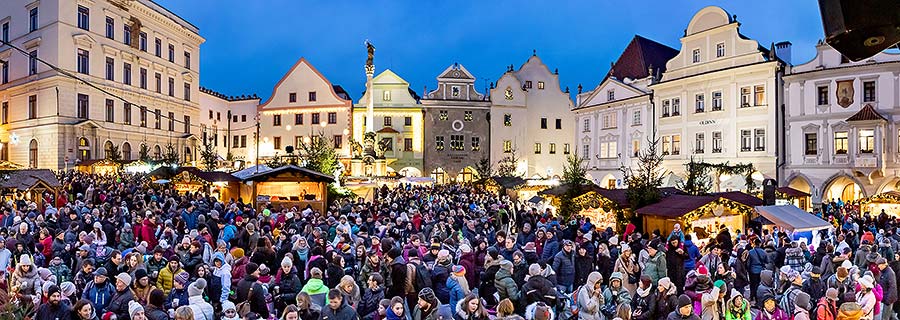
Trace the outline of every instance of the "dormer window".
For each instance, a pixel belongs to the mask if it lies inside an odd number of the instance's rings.
[[[716,55],[719,59],[720,58],[725,56],[725,44],[724,42],[722,43],[718,43],[716,46]]]
[[[451,93],[453,97],[459,97],[460,95],[460,90],[459,86],[453,86],[451,90]]]
[[[526,81],[524,87],[526,89],[531,89],[532,87],[532,81],[528,80],[530,81]]]
[[[297,98],[297,96],[295,92],[291,92],[290,94],[289,92],[289,102],[292,103],[296,102]]]
[[[543,81],[538,81],[538,88],[539,90],[543,90],[545,85]]]
[[[615,94],[614,90],[608,90],[607,93],[607,97],[608,101],[611,101],[615,100]]]
[[[692,58],[692,62],[695,63],[699,63],[700,61],[700,49],[694,49],[693,51]]]
[[[391,101],[391,91],[387,90],[383,91],[383,101]]]

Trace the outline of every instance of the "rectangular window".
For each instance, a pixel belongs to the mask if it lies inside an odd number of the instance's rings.
[[[534,146],[534,153],[537,154],[541,154],[541,143],[535,143]]]
[[[613,90],[607,90],[607,101],[611,101],[615,100],[615,91]]]
[[[847,154],[848,148],[848,132],[844,131],[834,132],[834,136],[835,154]]]
[[[279,136],[275,136],[277,137],[273,137],[273,143],[274,149],[281,149],[281,137]]]
[[[504,126],[508,126],[506,127],[512,126],[512,120],[511,114],[504,114]]]
[[[106,121],[109,122],[115,122],[114,100],[110,99],[106,99],[105,101],[106,113]]]
[[[311,124],[316,125],[320,124],[320,114],[318,113],[312,113],[311,116]]]
[[[175,82],[174,78],[170,77],[168,79],[168,94],[170,97],[174,97],[175,89]]]
[[[344,138],[340,135],[333,135],[333,146],[335,149],[339,149],[342,148],[342,138]]]
[[[240,147],[245,148],[247,145],[247,136],[245,135],[241,135],[240,140]]]
[[[106,24],[106,30],[105,28],[106,37],[110,39],[114,39],[114,33],[115,25],[114,18],[110,17],[107,16],[105,20]]]
[[[38,95],[30,95],[28,99],[28,119],[36,119],[38,115],[37,96]]]
[[[37,74],[38,66],[38,51],[34,50],[29,53],[29,75],[33,75]]]
[[[89,99],[88,95],[84,94],[77,94],[77,105],[76,114],[77,118],[84,119],[88,119],[89,105]]]
[[[694,49],[692,53],[692,62],[695,63],[699,63],[701,59],[701,53],[700,49]]]
[[[29,10],[29,32],[37,31],[38,27],[38,8],[36,7]]]
[[[741,107],[743,108],[750,107],[751,105],[751,87],[743,87],[740,89],[741,97],[740,95]]]
[[[863,83],[863,102],[875,102],[876,100],[876,85],[875,81],[866,81],[864,82]]]
[[[566,143],[564,145],[564,151],[563,151],[566,155],[570,154],[570,144]]]
[[[140,118],[140,127],[147,127],[147,114],[148,110],[144,107],[143,106],[139,106]]]
[[[632,157],[638,157],[640,153],[640,141],[641,140],[635,139],[633,140],[632,141]]]
[[[291,92],[290,94],[289,92],[289,102],[292,103],[296,102],[297,98],[297,96],[295,92]]]
[[[583,123],[583,131],[581,132],[590,132],[590,119],[589,117],[585,117]]]
[[[247,122],[247,115],[241,115],[241,122]]]
[[[582,153],[585,155],[589,155],[590,153],[590,144],[586,144],[588,143],[582,145]],[[585,156],[585,158],[590,158],[589,156]]]
[[[190,116],[186,115],[184,117],[184,133],[190,133],[191,131],[191,125]]]
[[[437,151],[441,151],[444,150],[444,137],[442,136],[435,136],[435,148]]]
[[[383,126],[388,127],[392,126],[392,117],[388,116],[387,116],[383,118]]]
[[[681,144],[680,135],[673,135],[672,138],[672,155],[676,155],[680,154]]]
[[[159,38],[155,38],[154,43],[155,46],[153,47],[155,48],[154,52],[155,56],[160,57],[161,57],[162,43],[161,39]]]
[[[765,99],[765,86],[763,85],[756,85],[758,86],[754,86],[754,105],[757,106],[761,106],[766,104]]]
[[[712,135],[712,153],[722,153],[722,132],[713,132]]]
[[[189,83],[184,83],[183,86],[183,92],[184,100],[189,101],[191,101],[191,84]]]
[[[443,121],[447,121],[449,117],[448,116],[448,111],[446,110],[440,110],[439,113],[439,120]]]
[[[123,107],[124,123],[128,125],[132,125],[131,105],[130,103],[124,103]]]
[[[78,28],[86,30],[89,30],[89,26],[90,16],[89,10],[87,7],[81,6],[79,4],[77,11],[77,20]]]
[[[765,151],[766,139],[765,133],[765,129],[755,129],[754,132],[754,141],[755,139],[754,147],[755,145],[754,151]]]
[[[696,95],[695,96],[695,112],[697,113],[701,113],[705,111],[705,106],[704,95],[702,94],[698,94]]]
[[[550,143],[549,146],[549,154],[556,154],[556,144],[554,143]]]
[[[0,67],[0,84],[5,84],[9,82],[9,64],[7,63],[3,63]]]
[[[148,85],[147,81],[147,69],[143,68],[140,68],[139,82],[140,88],[145,89],[147,89]]]
[[[162,114],[160,109],[155,109],[154,113],[155,123],[155,129],[161,129],[161,118]]]
[[[131,39],[132,33],[131,26],[127,24],[123,24],[123,43],[127,45],[131,45],[132,41],[132,37]]]
[[[89,74],[89,51],[82,49],[77,49],[77,72],[84,74]]]
[[[818,86],[817,89],[817,105],[822,106],[830,105],[829,104],[829,87],[827,86]]]
[[[808,155],[816,155],[817,153],[818,148],[817,141],[817,134],[815,133],[806,133],[805,136],[805,154]]]
[[[874,153],[874,130],[870,129],[863,129],[859,131],[859,147],[860,153]]]
[[[295,125],[302,125],[303,123],[303,114],[295,114]],[[235,123],[237,119],[237,116],[235,116]]]
[[[562,128],[562,120],[560,119],[555,119],[555,127],[557,130],[561,130]]]
[[[309,102],[313,102],[317,101],[317,95],[315,91],[310,91],[312,92],[308,92],[308,100]]]
[[[9,22],[6,22],[2,24],[2,31],[0,35],[0,39],[1,39],[5,42],[9,42]]]
[[[503,145],[503,152],[506,153],[511,153],[512,151],[512,144],[510,140],[504,140]]]
[[[168,131],[175,131],[175,127],[174,112],[168,112]]]
[[[132,85],[132,80],[131,75],[132,71],[130,63],[123,63],[123,80],[124,84],[128,85]],[[146,69],[141,68],[141,88],[146,89],[147,83],[146,73]]]
[[[704,153],[705,143],[705,137],[704,133],[696,133],[695,138],[695,148],[694,153],[700,154]]]
[[[0,110],[0,123],[4,124],[8,124],[9,120],[9,109],[8,102],[4,101],[2,104],[2,110]]]
[[[391,101],[391,91],[387,90],[384,90],[383,93],[383,101]]]
[[[741,137],[741,150],[742,152],[746,152],[751,151],[752,139],[751,134],[751,130],[742,130],[740,131]]]
[[[725,56],[726,51],[725,50],[725,43],[718,43],[716,46],[716,56],[720,58]]]
[[[190,70],[191,68],[191,53],[186,51],[184,53],[184,64],[185,68]]]
[[[679,116],[680,114],[680,98],[673,98],[672,101],[672,116]]]
[[[211,110],[208,111],[208,116],[211,121],[213,118],[213,111]]]
[[[609,142],[600,142],[600,158],[604,158],[609,159],[618,157],[617,141],[611,141]]]
[[[615,113],[607,113],[602,116],[602,127],[603,129],[607,129],[616,128],[617,126],[617,114]]]
[[[670,155],[671,153],[671,137],[669,136],[663,136],[662,139],[662,155]]]
[[[663,100],[662,103],[661,117],[669,117],[670,115],[670,111],[671,101],[667,99],[665,100]]]
[[[713,104],[712,107],[712,111],[719,111],[723,110],[722,92],[720,91],[716,91],[712,93],[712,100]]]
[[[147,34],[143,32],[139,33],[139,49],[144,52],[147,52],[148,43]]]
[[[273,115],[273,126],[281,126],[281,115]]]
[[[528,80],[530,81],[526,81],[524,86],[526,90],[527,89],[531,89],[532,87],[532,81]]]
[[[337,116],[336,112],[330,112],[327,114],[327,118],[328,124],[336,124],[337,122]]]
[[[404,117],[404,126],[412,126],[412,117],[408,116]]]
[[[471,137],[471,150],[474,151],[480,151],[480,137],[473,137],[475,136]]]
[[[548,125],[548,121],[547,118],[541,118],[540,123],[540,128],[543,129],[547,129]]]
[[[404,147],[403,151],[413,151],[413,142],[412,138],[404,138]]]
[[[106,57],[105,65],[106,67],[106,79],[112,81],[114,80],[114,59],[109,57]]]
[[[238,147],[239,145],[239,138],[241,138],[237,135],[236,135],[234,136],[233,137],[232,146],[234,147]]]
[[[632,125],[638,126],[636,125],[641,125],[642,121],[641,118],[641,110],[634,110],[632,116],[633,116],[632,121]]]
[[[168,47],[168,61],[174,63],[175,49],[174,45],[173,44],[169,44]]]
[[[544,88],[544,82],[542,81],[538,81],[538,88],[539,90],[543,90]]]
[[[464,121],[469,122],[473,121],[473,112],[471,111],[464,111]]]
[[[161,93],[162,77],[160,73],[156,73],[155,75],[156,93]]]

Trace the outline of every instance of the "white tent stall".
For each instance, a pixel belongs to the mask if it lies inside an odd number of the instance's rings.
[[[793,240],[810,239],[807,243],[817,246],[819,241],[819,231],[833,228],[833,225],[812,214],[805,211],[792,204],[787,205],[756,206],[755,209],[758,214],[766,219],[779,228],[788,232],[788,234],[793,234]]]

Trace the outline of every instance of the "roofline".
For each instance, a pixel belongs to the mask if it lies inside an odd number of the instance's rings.
[[[256,109],[260,111],[268,105],[273,99],[277,90],[280,86],[295,70],[301,63],[305,63],[317,76],[328,84],[328,90],[334,97],[340,101],[344,101],[347,106],[352,106],[352,101],[341,98],[334,90],[334,84],[330,81],[307,60],[303,57],[300,57],[295,63],[282,77],[273,87],[272,92],[265,103],[261,103]]]
[[[144,4],[158,12],[171,19],[175,22],[181,24],[183,23],[188,25],[184,27],[186,27],[199,36],[199,28],[185,19],[161,5],[157,3],[153,0],[143,0],[148,2],[154,6]],[[162,11],[158,10],[161,9]]]
[[[805,71],[787,74],[784,75],[785,80],[797,76],[820,72],[826,72],[836,70],[850,69],[855,68],[859,68],[889,64],[900,64],[900,60],[896,60],[894,61],[886,61],[870,63],[859,64],[843,66],[828,68],[816,69]]]
[[[650,96],[650,93],[643,93],[643,94],[623,99],[622,99],[611,101],[606,102],[598,104],[577,107],[571,110],[572,111],[583,111],[583,109],[588,109],[596,107],[601,107],[605,105],[607,105],[625,102],[634,99],[641,98],[646,96]]]
[[[762,61],[750,64],[729,67],[727,68],[712,70],[700,73],[690,75],[682,77],[659,82],[655,84],[650,85],[650,87],[659,86],[659,85],[669,83],[674,81],[686,79],[694,77],[713,73],[723,71],[736,69],[740,68],[760,65],[770,63],[784,63],[779,60],[768,60],[766,61]]]

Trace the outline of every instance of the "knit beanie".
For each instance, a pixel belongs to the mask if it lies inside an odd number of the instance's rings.
[[[284,268],[289,268],[293,266],[293,263],[290,257],[289,256],[285,256],[282,260],[281,262],[281,266]]]
[[[183,286],[188,284],[189,277],[189,273],[183,271],[175,275],[173,280]]]
[[[138,312],[143,312],[144,310],[142,306],[137,302],[132,300],[128,302],[128,312],[130,317],[133,319]]]
[[[66,282],[60,283],[60,290],[62,294],[62,295],[67,297],[72,295],[76,292],[76,288],[74,284],[71,282]]]
[[[678,308],[693,304],[692,303],[692,301],[690,297],[684,294],[683,294],[679,296],[677,300],[677,304]]]
[[[247,275],[252,274],[258,270],[259,269],[259,265],[257,263],[251,262],[247,264],[245,268],[246,272]]]
[[[427,288],[424,288],[419,292],[418,297],[429,302],[430,303],[436,301],[436,297],[434,292],[431,288],[425,287]]]
[[[188,287],[188,295],[189,297],[202,295],[203,292],[206,287],[207,284],[205,279],[201,278],[199,278]]]
[[[461,265],[455,265],[451,268],[451,272],[458,277],[461,277],[465,275],[466,271],[466,269]]]
[[[244,250],[241,248],[235,248],[231,250],[231,255],[233,256],[235,260],[243,258],[245,254]]]

